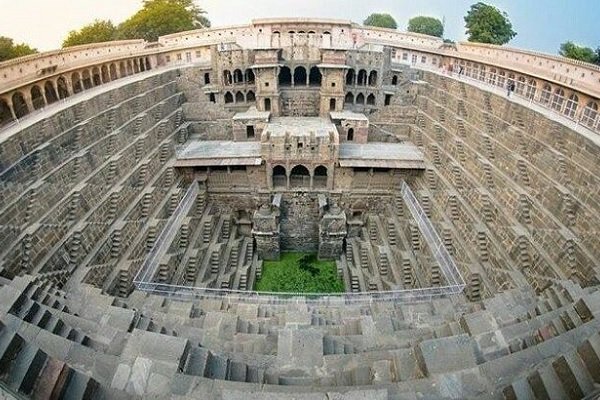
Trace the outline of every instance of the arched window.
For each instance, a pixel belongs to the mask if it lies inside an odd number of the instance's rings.
[[[367,98],[367,105],[375,105],[375,99],[376,101],[374,94],[369,94]]]
[[[479,72],[479,77],[477,78],[481,81],[485,82],[486,78],[486,68],[485,66],[481,66],[481,68]]]
[[[282,165],[278,165],[273,168],[272,175],[272,179],[273,187],[276,188],[285,188],[287,185],[287,176],[285,167],[281,166]]]
[[[551,99],[552,95],[552,87],[548,84],[546,83],[543,88],[540,99],[540,103],[546,105],[550,104]]]
[[[117,68],[115,64],[113,63],[114,64],[110,64],[109,70],[110,76],[110,80],[114,80],[118,79],[117,70]]]
[[[534,99],[537,89],[537,83],[535,80],[531,79],[530,79],[527,86],[526,90],[526,94],[525,96],[529,99]]]
[[[239,69],[235,69],[233,75],[233,80],[234,84],[239,84],[243,83],[243,75],[241,70]]]
[[[256,101],[255,94],[253,91],[248,91],[246,95],[246,101],[249,102],[254,102]]]
[[[231,72],[228,70],[224,70],[223,73],[223,80],[224,85],[231,85],[233,81],[233,78]]]
[[[326,188],[327,186],[327,175],[328,175],[326,166],[320,165],[315,168],[314,172],[313,181],[313,187],[316,188]]]
[[[34,109],[37,110],[43,108],[45,104],[43,96],[41,91],[39,87],[37,86],[33,86],[30,92],[33,105]]]
[[[292,81],[291,70],[287,66],[283,66],[285,67],[282,67],[279,73],[279,77],[278,78],[280,87],[281,86],[290,86]]]
[[[102,65],[101,68],[101,72],[102,80],[105,84],[106,83],[110,81],[109,71],[107,66],[106,65]]]
[[[8,104],[5,100],[0,98],[0,126],[12,121],[13,120],[12,115],[10,108]]]
[[[349,128],[347,132],[347,141],[353,141],[354,137],[354,130],[353,128]]]
[[[363,69],[359,71],[358,76],[358,82],[357,84],[361,86],[365,86],[367,83],[367,74],[366,70]]]
[[[302,165],[298,165],[293,167],[290,174],[290,187],[310,187],[310,177],[308,169]]]
[[[92,73],[93,85],[96,86],[101,85],[102,81],[101,80],[100,71],[98,67],[94,67],[92,71]]]
[[[582,124],[583,124],[591,128],[593,128],[595,124],[598,117],[598,105],[596,102],[590,101],[584,109],[581,120]]]
[[[234,100],[233,96],[231,92],[226,92],[224,97],[225,103],[225,104],[229,104],[234,102]]]
[[[517,81],[516,86],[516,93],[519,95],[523,96],[525,91],[526,84],[526,80],[525,77],[521,76],[520,76]]]
[[[363,94],[361,93],[359,93],[356,97],[356,104],[359,104],[364,105],[365,101],[365,98]]]
[[[368,78],[368,82],[369,86],[376,86],[377,82],[377,71],[373,70],[374,71],[371,71]]]
[[[565,98],[564,95],[564,90],[561,88],[557,88],[554,94],[551,107],[555,110],[560,112],[562,110]]]
[[[297,86],[303,86],[307,85],[307,77],[306,70],[303,66],[299,66],[295,68],[294,73],[294,85]]]
[[[505,81],[506,81],[505,77],[505,73],[504,71],[500,71],[498,74],[498,83],[497,83],[499,87],[504,87],[505,85]]]
[[[250,84],[254,84],[255,82],[255,75],[252,69],[246,69],[245,72],[245,77],[246,83]]]
[[[349,91],[346,95],[344,100],[345,104],[353,104],[354,102],[354,95],[350,92]]]
[[[15,92],[12,96],[13,109],[15,114],[17,118],[21,118],[28,114],[29,110],[27,105],[23,96],[20,92]]]
[[[578,106],[579,99],[577,95],[573,94],[571,94],[571,95],[567,101],[565,106],[564,113],[567,117],[573,119],[575,116]]]
[[[491,69],[488,78],[488,83],[492,85],[496,85],[497,79],[497,70],[495,69]]]
[[[238,103],[244,103],[245,101],[244,95],[241,91],[237,91],[235,95],[235,102]]]
[[[92,86],[92,78],[89,70],[84,70],[82,73],[82,81],[84,89],[90,89]]]
[[[68,87],[67,86],[66,79],[62,76],[57,79],[57,84],[58,98],[61,99],[67,98],[69,95]]]
[[[318,67],[314,66],[310,69],[309,78],[309,84],[312,86],[320,86],[322,81],[322,75]]]
[[[44,90],[47,103],[50,104],[54,103],[54,102],[58,101],[58,98],[52,82],[51,81],[47,81],[44,86]]]
[[[398,83],[398,77],[397,75],[393,75],[391,83],[393,84],[391,85],[397,85]]]
[[[346,75],[346,85],[354,85],[355,75],[355,70],[353,69],[349,69]]]

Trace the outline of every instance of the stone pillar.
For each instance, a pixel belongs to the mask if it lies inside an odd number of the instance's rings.
[[[322,218],[319,225],[319,244],[318,255],[319,259],[334,259],[341,255],[343,251],[343,243],[347,233],[346,216],[344,211],[334,203],[325,213]]]
[[[259,257],[264,260],[278,260],[280,257],[280,240],[279,210],[271,207],[265,204],[253,214],[253,221],[252,234],[256,242],[256,246]]]

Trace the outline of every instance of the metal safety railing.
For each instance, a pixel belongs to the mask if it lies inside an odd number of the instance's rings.
[[[449,285],[462,286],[463,289],[465,284],[464,280],[451,256],[444,245],[433,225],[418,202],[412,191],[406,182],[403,181],[401,188],[402,197],[410,212],[417,224],[419,229],[432,252],[433,256],[440,267]]]
[[[158,237],[154,245],[144,260],[142,265],[134,279],[134,284],[139,288],[153,280],[159,267],[161,259],[166,253],[182,224],[183,220],[192,207],[199,192],[199,186],[197,182],[193,182],[189,187],[182,200],[181,200]]]

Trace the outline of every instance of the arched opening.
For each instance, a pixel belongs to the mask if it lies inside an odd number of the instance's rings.
[[[564,95],[564,90],[561,88],[557,88],[554,94],[551,107],[555,110],[560,112],[562,110],[565,98]]]
[[[301,165],[296,165],[298,166],[293,167],[290,174],[290,187],[310,187],[310,175],[308,170],[305,166]]]
[[[14,113],[17,118],[21,118],[28,114],[29,110],[27,105],[23,96],[20,92],[15,92],[12,96],[12,100]]]
[[[138,62],[140,67],[140,71],[143,72],[145,71],[145,62],[143,58],[139,58],[141,59],[138,59]]]
[[[397,75],[393,75],[392,80],[392,85],[397,85],[398,83],[398,77]]]
[[[567,101],[565,108],[564,113],[567,117],[573,119],[575,116],[578,106],[579,99],[577,95],[573,94],[571,94],[571,95]]]
[[[358,76],[358,80],[357,84],[361,86],[365,86],[367,83],[367,71],[363,69],[359,71]]]
[[[231,72],[228,70],[224,70],[223,73],[223,81],[224,85],[231,85],[233,81],[233,78]]]
[[[148,71],[152,69],[151,67],[151,63],[149,58],[145,58],[146,70]]]
[[[375,105],[375,101],[376,101],[374,94],[369,94],[367,98],[367,105]]]
[[[552,89],[550,85],[549,84],[545,84],[542,90],[542,92],[540,98],[540,103],[546,105],[550,103],[552,93]]]
[[[74,72],[71,76],[72,88],[73,93],[78,93],[82,91],[83,90],[83,86],[78,72]]]
[[[84,89],[90,89],[92,86],[92,79],[89,70],[84,70],[82,73],[82,81]]]
[[[349,128],[347,132],[347,141],[353,141],[354,137],[354,130],[353,128]]]
[[[282,67],[279,73],[278,80],[280,86],[290,86],[292,81],[291,71],[289,67],[283,66],[285,67]]]
[[[44,86],[44,90],[47,103],[50,104],[54,103],[54,102],[58,101],[58,98],[52,82],[51,81],[47,81]]]
[[[299,66],[295,68],[294,73],[294,85],[297,86],[306,86],[307,84],[307,77],[306,70],[303,66]]]
[[[593,128],[595,124],[596,120],[598,116],[598,105],[596,102],[590,101],[584,109],[583,114],[581,119],[581,123],[591,128]]]
[[[0,125],[3,125],[13,120],[12,114],[10,108],[8,104],[4,99],[0,99]]]
[[[346,104],[353,104],[354,102],[354,95],[350,92],[348,92],[345,97],[344,102]]]
[[[125,77],[127,74],[126,66],[124,62],[121,61],[119,64],[119,73],[121,77]]]
[[[233,75],[233,80],[234,84],[239,84],[243,83],[243,74],[241,70],[239,69],[235,69]]]
[[[224,96],[225,104],[229,104],[234,102],[234,100],[233,96],[231,92],[226,92]]]
[[[255,82],[255,75],[252,69],[246,69],[245,72],[245,79],[246,83],[250,84],[254,84]]]
[[[110,81],[110,78],[108,68],[106,65],[102,65],[101,70],[102,82],[106,83]]]
[[[255,94],[253,91],[248,91],[246,95],[246,101],[249,102],[254,102],[256,101]]]
[[[314,172],[313,181],[313,188],[326,188],[327,186],[327,175],[328,175],[326,166],[320,165],[315,168]]]
[[[359,104],[364,105],[365,101],[365,98],[363,94],[361,93],[359,93],[356,97],[356,104]]]
[[[368,78],[368,82],[369,86],[376,86],[377,82],[377,71],[373,70],[374,71],[371,71]]]
[[[66,79],[62,76],[57,79],[57,84],[58,98],[61,99],[67,98],[69,95],[68,87],[67,86]]]
[[[310,69],[309,78],[309,85],[314,86],[320,86],[322,81],[322,75],[318,67],[314,66]]]
[[[117,70],[117,68],[115,64],[113,63],[114,64],[110,64],[109,70],[110,76],[110,81],[118,79]]]
[[[244,95],[241,91],[237,91],[235,95],[235,102],[238,103],[244,103],[245,101]]]
[[[273,168],[272,175],[272,183],[274,188],[286,188],[287,186],[287,178],[286,169],[282,166],[278,165]]]
[[[534,99],[537,89],[537,83],[535,80],[531,79],[528,83],[525,96],[529,99]]]
[[[138,73],[140,72],[139,67],[137,60],[133,59],[135,60],[132,60],[133,70],[134,73]]]
[[[346,85],[354,85],[355,75],[355,70],[353,69],[349,69],[346,75]]]
[[[92,71],[92,75],[93,83],[94,86],[97,86],[102,84],[100,73],[100,71],[98,67],[94,67]]]
[[[133,66],[132,60],[127,60],[127,75],[132,75],[134,71]]]
[[[264,101],[264,110],[267,111],[271,111],[271,99],[269,98],[265,98]]]
[[[39,87],[37,86],[33,86],[30,91],[32,103],[35,110],[37,110],[43,108],[45,104],[43,96],[41,91]]]
[[[329,110],[331,111],[335,111],[336,109],[336,100],[335,98],[331,98],[329,104]]]

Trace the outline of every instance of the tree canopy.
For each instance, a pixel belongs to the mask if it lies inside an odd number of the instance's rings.
[[[410,32],[419,33],[439,37],[443,37],[444,29],[442,22],[438,19],[433,17],[421,16],[417,16],[409,20],[407,30]]]
[[[591,47],[580,46],[570,41],[561,44],[559,52],[560,55],[565,57],[590,63],[600,64],[600,46],[595,52]]]
[[[507,43],[517,35],[513,28],[506,12],[501,11],[495,7],[481,2],[472,5],[464,19],[466,24],[466,32],[468,36],[468,40],[472,42],[487,43],[501,45]]]
[[[78,30],[70,31],[67,37],[63,42],[62,47],[67,47],[91,43],[99,43],[114,40],[117,36],[117,29],[110,20],[95,20],[94,22],[85,26]]]
[[[24,43],[15,44],[13,39],[5,36],[0,36],[0,62],[19,57],[31,54],[37,53],[37,49],[32,48],[28,45]]]
[[[382,13],[373,13],[364,20],[363,25],[368,26],[380,27],[393,29],[397,29],[397,24],[394,18],[390,14]]]
[[[124,39],[129,39],[140,38],[149,41],[156,41],[160,36],[183,31],[206,27],[210,27],[210,22],[205,15],[205,11],[194,4],[193,0],[145,0],[142,9],[121,24],[118,29],[119,30],[118,37]]]

